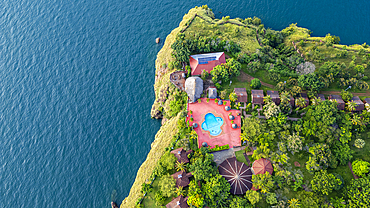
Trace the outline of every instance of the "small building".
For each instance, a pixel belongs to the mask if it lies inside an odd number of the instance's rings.
[[[264,102],[264,95],[263,90],[253,90],[251,91],[252,97],[252,104],[261,104],[261,106]]]
[[[366,103],[370,104],[370,98],[365,98],[364,101],[364,103]]]
[[[280,103],[279,91],[278,93],[278,91],[269,91],[268,89],[267,94],[267,95],[271,97],[272,101],[277,105],[281,104]]]
[[[178,188],[179,186],[184,187],[188,186],[190,182],[190,179],[189,178],[193,176],[192,173],[186,173],[186,171],[181,171],[177,172],[171,175],[176,181],[176,187]]]
[[[217,97],[217,89],[212,87],[209,87],[208,90],[208,98],[212,99],[216,99]]]
[[[191,55],[189,60],[191,69],[191,75],[201,75],[202,71],[204,70],[208,72],[212,71],[214,67],[223,63],[226,63],[225,55],[224,52],[218,52],[216,53],[211,53],[203,54]]]
[[[177,159],[178,162],[187,163],[189,162],[188,155],[192,152],[194,151],[190,150],[186,151],[182,148],[177,148],[179,149],[172,150],[171,153],[174,154]]]
[[[181,195],[179,196],[174,199],[169,203],[166,206],[166,208],[187,208],[189,207],[187,203],[187,201],[188,197],[185,198]]]
[[[237,102],[246,102],[244,103],[248,102],[248,96],[245,88],[236,88],[235,87],[234,92],[237,96]]]
[[[319,94],[318,93],[317,98],[319,98],[323,101],[325,101],[325,96],[323,94]]]
[[[345,108],[345,103],[341,97],[340,95],[329,95],[329,100],[336,100],[337,104],[339,105],[337,106],[339,110],[344,110]]]
[[[185,90],[188,95],[189,99],[189,103],[190,101],[192,103],[197,101],[201,96],[203,92],[203,81],[201,78],[197,77],[189,77],[185,82]]]
[[[364,110],[364,104],[360,99],[358,96],[353,96],[351,100],[352,101],[356,103],[356,110],[354,111],[358,112],[362,112],[360,111]]]
[[[309,104],[309,99],[306,93],[300,93],[300,97],[304,98],[306,102],[306,106],[305,106],[306,108]]]
[[[239,195],[247,193],[245,192],[252,189],[252,171],[250,167],[241,162],[237,161],[236,157],[232,157],[227,159],[221,163],[218,167],[218,168],[220,175],[224,177],[230,184],[231,188],[230,187],[230,192],[233,194],[237,194]]]
[[[252,170],[255,175],[260,174],[264,174],[265,172],[269,172],[271,176],[273,172],[273,168],[272,165],[270,161],[264,158],[261,158],[261,159],[254,161],[252,165]]]

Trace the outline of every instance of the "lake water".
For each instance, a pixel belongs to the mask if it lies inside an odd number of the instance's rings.
[[[0,207],[109,207],[112,199],[119,203],[126,197],[135,178],[137,169],[145,159],[155,135],[160,126],[160,121],[150,119],[150,109],[155,97],[153,89],[156,54],[163,45],[154,43],[156,37],[165,38],[179,23],[186,12],[192,7],[207,4],[212,8],[217,18],[228,15],[242,18],[257,16],[261,18],[266,27],[279,30],[294,22],[313,31],[313,35],[323,36],[328,33],[339,36],[342,43],[348,44],[370,42],[370,1],[359,0],[354,3],[348,1],[318,0],[297,2],[284,0],[224,1],[190,1],[156,0],[149,1],[127,0],[8,0],[0,2],[0,193]]]

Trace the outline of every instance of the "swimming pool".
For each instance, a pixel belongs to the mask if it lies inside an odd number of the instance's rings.
[[[211,136],[217,136],[222,132],[221,127],[222,126],[224,122],[222,118],[220,117],[214,117],[216,116],[212,113],[207,113],[205,116],[205,121],[202,123],[201,128],[205,131],[209,131]]]

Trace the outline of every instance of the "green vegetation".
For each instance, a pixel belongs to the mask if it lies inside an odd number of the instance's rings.
[[[147,159],[140,168],[130,194],[123,202],[121,207],[134,207],[136,202],[138,207],[160,207],[168,203],[178,195],[188,196],[188,205],[195,207],[311,207],[369,207],[369,196],[370,128],[370,112],[349,112],[357,106],[350,99],[359,92],[369,97],[370,49],[367,44],[347,46],[339,45],[340,37],[329,34],[324,37],[311,37],[309,30],[293,24],[281,31],[266,29],[259,18],[231,19],[227,16],[216,20],[212,11],[206,5],[191,9],[184,17],[178,28],[174,29],[168,37],[156,60],[156,80],[155,85],[156,99],[151,112],[152,118],[164,118],[164,123],[157,135]],[[204,80],[212,79],[218,89],[221,99],[229,99],[237,109],[235,87],[247,88],[249,102],[251,89],[276,90],[280,92],[280,104],[276,105],[269,97],[265,97],[265,103],[261,112],[257,112],[258,106],[252,109],[251,103],[246,103],[247,107],[244,111],[253,116],[242,117],[241,140],[249,152],[250,146],[255,148],[253,155],[248,157],[251,162],[261,158],[270,159],[274,169],[273,174],[261,174],[252,176],[254,184],[259,190],[249,190],[243,197],[230,194],[230,184],[219,174],[211,152],[230,148],[226,146],[197,149],[197,133],[185,122],[187,95],[169,82],[170,73],[181,69],[184,63],[188,76],[190,76],[189,55],[199,53],[224,51],[227,56],[227,63],[217,66],[210,74],[203,72],[201,76]],[[346,104],[346,111],[339,111],[336,102],[316,100],[318,92],[339,91]],[[179,170],[192,171],[189,187],[175,189],[171,174]],[[180,147],[195,150],[189,156],[190,164],[178,163],[170,151]],[[235,153],[238,161],[248,164],[243,154],[245,149]],[[311,100],[307,108],[305,100],[298,95],[305,91]],[[354,179],[347,162],[352,162],[353,171],[363,178]],[[264,115],[266,119],[257,118],[257,114]],[[295,106],[289,102],[295,97]]]

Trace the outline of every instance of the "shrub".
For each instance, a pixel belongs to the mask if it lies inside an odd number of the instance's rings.
[[[353,96],[353,94],[352,93],[348,91],[342,90],[340,96],[341,94],[341,96],[343,100],[343,101],[347,102],[351,100]]]
[[[352,163],[352,169],[355,175],[356,174],[358,176],[362,176],[362,177],[369,172],[369,169],[370,163],[365,161],[359,160],[357,160]]]
[[[227,95],[227,91],[226,90],[222,90],[220,93],[220,98],[222,99],[226,99]]]
[[[366,77],[365,75],[362,79],[365,81],[369,80],[368,79],[367,75]]]
[[[361,139],[356,139],[354,145],[355,146],[358,148],[363,148],[365,145],[365,141]]]
[[[251,81],[251,85],[250,85],[253,89],[257,89],[261,87],[261,83],[259,79],[256,78]]]
[[[253,205],[259,202],[262,198],[261,194],[259,192],[252,190],[248,190],[246,193],[246,197],[250,202]]]
[[[157,206],[161,206],[163,205],[165,201],[165,196],[164,198],[161,191],[157,191],[155,195],[155,199],[156,203]]]
[[[266,198],[266,202],[271,205],[275,204],[277,203],[276,194],[274,193],[267,193]]]
[[[229,145],[227,143],[226,145],[220,146],[216,145],[215,148],[210,149],[210,152],[221,151],[221,150],[225,150],[229,149]]]

